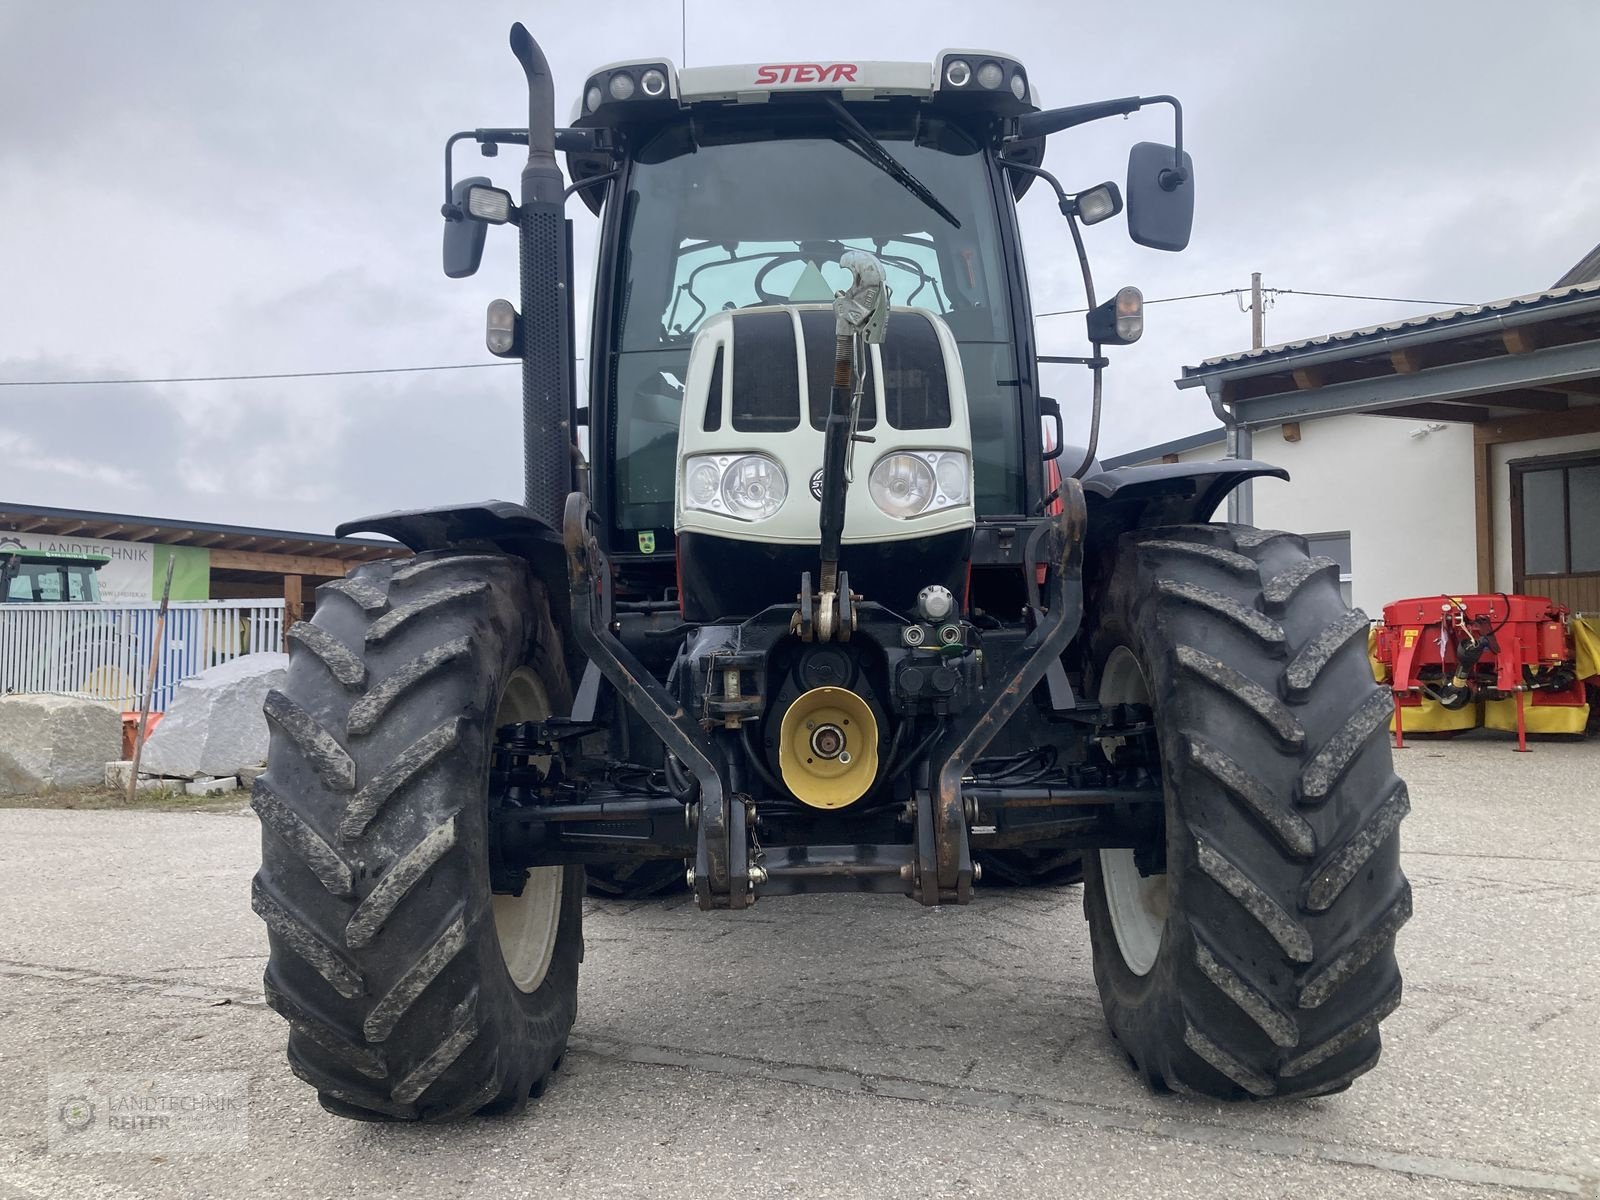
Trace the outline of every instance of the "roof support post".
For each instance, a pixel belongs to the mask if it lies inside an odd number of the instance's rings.
[[[1224,405],[1225,385],[1220,379],[1208,379],[1205,386],[1213,411],[1226,430],[1226,456],[1235,459],[1249,459],[1253,457],[1253,430],[1249,426],[1239,422],[1235,414]],[[1228,494],[1227,505],[1228,521],[1233,524],[1252,525],[1254,521],[1253,510],[1253,479],[1246,479]]]
[[[1254,525],[1253,500],[1253,479],[1246,479],[1228,495],[1228,521],[1233,524]],[[1229,424],[1227,432],[1227,456],[1236,459],[1249,459],[1253,457],[1253,431],[1249,426],[1241,424]]]

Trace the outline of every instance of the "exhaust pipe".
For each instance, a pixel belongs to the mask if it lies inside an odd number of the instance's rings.
[[[574,486],[573,420],[575,404],[574,321],[571,272],[571,227],[564,214],[564,178],[555,158],[554,87],[547,58],[527,29],[519,21],[510,30],[510,46],[526,76],[528,95],[528,158],[522,172],[519,227],[525,504],[532,514],[554,530],[561,530],[566,497]]]

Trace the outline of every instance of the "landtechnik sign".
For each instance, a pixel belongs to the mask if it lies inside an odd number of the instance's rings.
[[[159,600],[168,559],[175,558],[171,598],[174,602],[209,599],[209,553],[208,549],[22,532],[0,533],[0,547],[14,545],[23,548],[75,554],[108,556],[109,561],[97,572],[101,597],[104,602],[140,602]]]

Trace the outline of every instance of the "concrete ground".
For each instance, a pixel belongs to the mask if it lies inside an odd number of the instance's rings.
[[[521,1116],[423,1128],[355,1124],[328,1116],[283,1063],[284,1023],[259,1001],[265,936],[246,899],[258,849],[254,815],[0,810],[0,1200],[206,1196],[760,1196],[1510,1196],[1542,1191],[1600,1197],[1600,744],[1543,743],[1518,756],[1503,739],[1417,744],[1399,757],[1415,807],[1402,832],[1417,913],[1400,937],[1407,1000],[1385,1027],[1383,1062],[1350,1091],[1325,1100],[1232,1107],[1145,1092],[1103,1030],[1078,890],[986,894],[968,909],[923,910],[898,897],[770,899],[746,914],[699,914],[684,901],[589,905],[580,1013],[568,1062],[545,1098]],[[221,1154],[50,1154],[47,1080],[54,1072],[248,1071],[248,1144]]]

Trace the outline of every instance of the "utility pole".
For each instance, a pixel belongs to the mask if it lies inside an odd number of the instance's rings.
[[[1246,480],[1228,495],[1228,518],[1231,523],[1250,525],[1254,523],[1252,481]],[[1264,344],[1264,313],[1260,272],[1251,272],[1251,333],[1253,350],[1260,350]],[[1247,426],[1231,425],[1227,432],[1227,448],[1229,456],[1235,458],[1251,458],[1253,451],[1252,431]]]
[[[1261,273],[1253,271],[1251,289],[1252,349],[1260,350],[1264,344],[1264,317],[1262,300]]]

